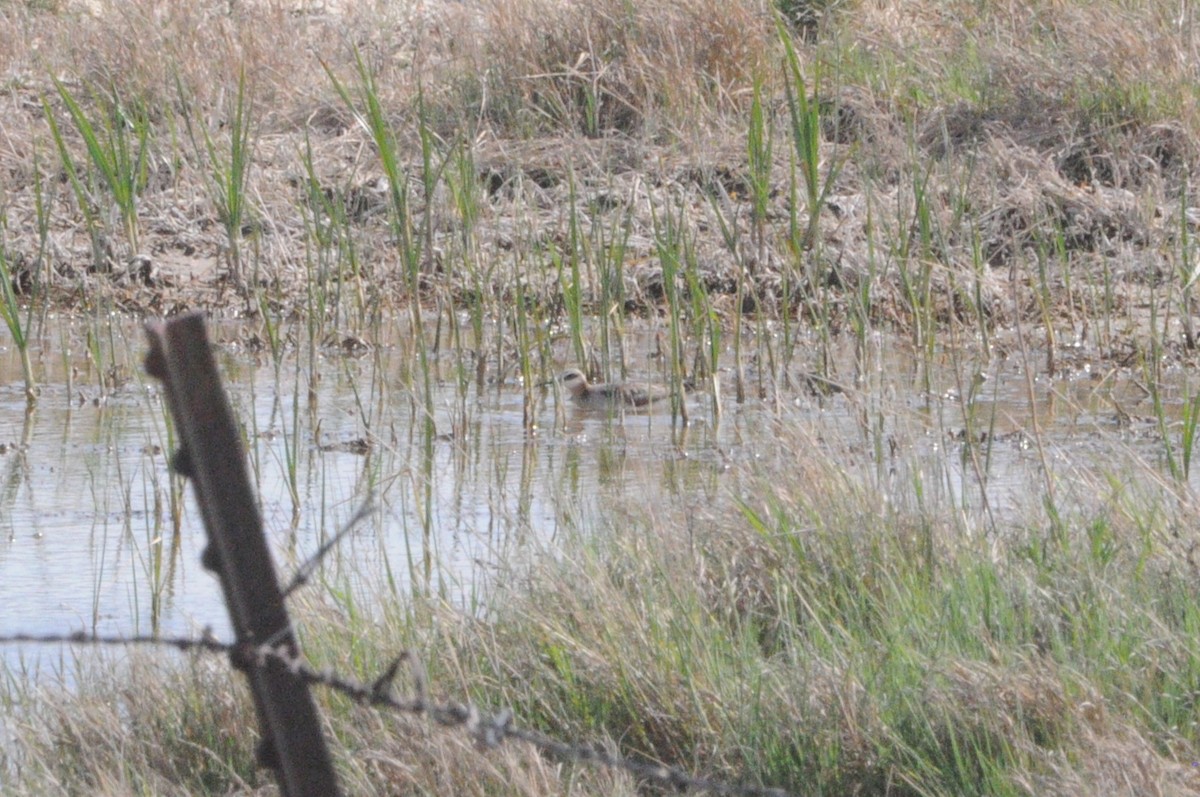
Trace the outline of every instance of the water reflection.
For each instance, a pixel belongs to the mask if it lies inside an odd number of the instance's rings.
[[[436,361],[428,402],[401,352],[381,347],[358,359],[332,350],[307,349],[275,359],[231,346],[223,347],[220,362],[236,415],[242,423],[267,530],[285,579],[370,500],[371,515],[333,551],[319,578],[352,591],[363,580],[391,585],[399,597],[411,589],[434,590],[465,603],[481,598],[496,564],[534,540],[551,540],[565,527],[629,502],[707,501],[724,489],[739,494],[735,463],[748,461],[782,474],[808,456],[829,457],[894,501],[946,501],[994,519],[1038,494],[1047,453],[1031,445],[1033,418],[1052,436],[1052,458],[1086,458],[1102,446],[1111,465],[1114,444],[1152,457],[1162,441],[1154,434],[1139,436],[1134,420],[1146,397],[1129,379],[1038,379],[1010,361],[912,353],[893,340],[876,339],[866,357],[851,343],[832,354],[830,372],[815,378],[796,367],[784,381],[748,371],[751,400],[739,405],[727,396],[719,422],[707,395],[689,396],[686,428],[668,402],[643,411],[615,415],[576,408],[551,391],[536,392],[532,425],[525,422],[529,393],[511,379],[488,385],[447,357]],[[230,636],[216,580],[198,565],[205,537],[190,493],[168,474],[167,455],[174,445],[155,382],[140,376],[141,332],[132,324],[117,336],[106,371],[126,375],[101,385],[92,359],[59,354],[61,374],[45,383],[36,411],[26,414],[18,362],[11,352],[0,358],[0,548],[0,631],[193,634],[208,626],[224,639]],[[12,668],[59,658],[55,650],[7,646],[2,660]]]

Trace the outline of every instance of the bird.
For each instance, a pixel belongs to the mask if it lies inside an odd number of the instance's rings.
[[[672,395],[666,386],[637,383],[610,383],[590,384],[582,371],[576,368],[570,368],[563,372],[557,379],[569,392],[573,401],[580,407],[593,409],[622,407],[643,408]]]

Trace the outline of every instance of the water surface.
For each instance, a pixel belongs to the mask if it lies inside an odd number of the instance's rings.
[[[916,354],[898,340],[875,337],[865,348],[846,341],[820,380],[796,363],[782,380],[747,369],[748,398],[735,401],[733,370],[723,367],[720,417],[706,394],[688,396],[686,429],[668,403],[619,417],[573,407],[552,390],[527,388],[511,376],[477,383],[472,369],[445,353],[433,360],[433,393],[427,402],[399,347],[387,343],[352,353],[337,345],[288,351],[277,359],[248,345],[244,327],[214,328],[222,374],[245,436],[268,535],[284,580],[370,500],[370,513],[323,564],[318,580],[369,599],[384,583],[400,599],[408,589],[434,589],[475,612],[498,565],[532,545],[553,544],[557,535],[632,499],[650,508],[663,501],[706,502],[721,491],[739,491],[732,463],[749,460],[783,472],[804,456],[828,457],[897,500],[911,500],[915,489],[997,518],[1022,508],[1043,487],[1047,465],[1106,467],[1128,457],[1161,464],[1162,430],[1147,416],[1147,394],[1130,375],[1083,368],[1051,379],[1011,358]],[[6,348],[0,361],[0,632],[194,635],[206,627],[229,639],[228,623],[216,580],[199,565],[205,535],[189,489],[175,487],[167,465],[173,441],[157,383],[140,373],[145,343],[138,324],[117,324],[103,347],[87,346],[87,329],[64,322],[39,340],[40,367],[49,373],[34,412],[27,412],[16,353]],[[3,663],[19,670],[55,665],[62,653],[53,647],[5,645]],[[626,348],[631,373],[652,380],[661,366],[653,356],[653,329]],[[524,425],[526,395],[536,399],[532,427]]]

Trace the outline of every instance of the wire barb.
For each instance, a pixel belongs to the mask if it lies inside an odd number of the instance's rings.
[[[407,650],[395,658],[391,664],[372,684],[372,704],[385,701],[391,695],[391,688],[400,666],[408,657]]]

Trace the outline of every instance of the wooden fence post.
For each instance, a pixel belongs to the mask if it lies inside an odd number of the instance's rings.
[[[266,644],[291,659],[300,654],[283,600],[248,474],[241,438],[213,359],[202,314],[196,313],[146,325],[150,346],[145,370],[163,382],[168,404],[182,444],[172,459],[173,467],[193,482],[209,540],[202,562],[218,574],[238,642],[234,665],[245,671],[251,685],[262,737],[258,752],[259,764],[273,769],[284,797],[336,797],[340,794],[332,762],[308,685],[278,657],[255,657],[252,650]]]

